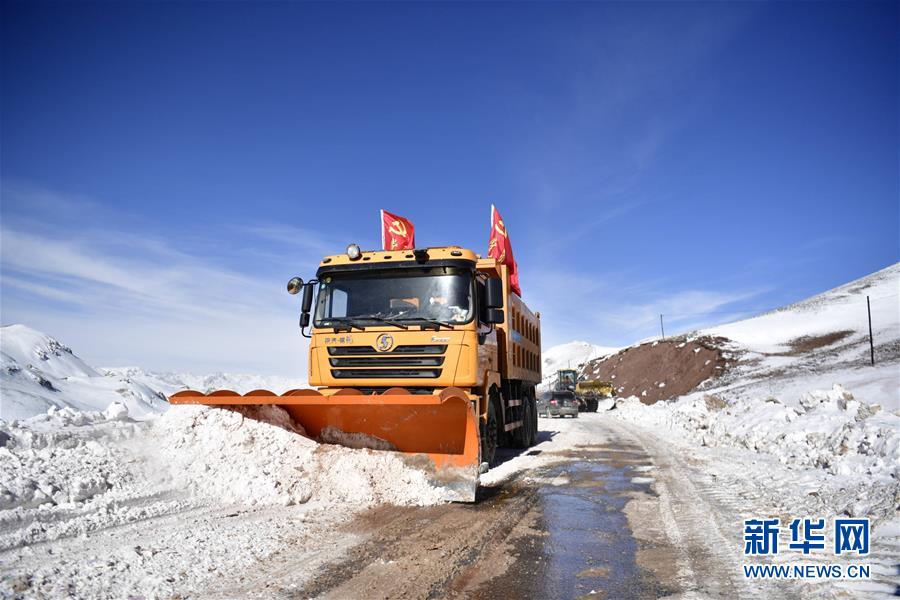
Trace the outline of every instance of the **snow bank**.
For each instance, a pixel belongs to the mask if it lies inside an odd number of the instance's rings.
[[[255,504],[296,504],[314,500],[325,504],[359,508],[376,504],[421,505],[441,502],[440,490],[430,485],[423,472],[405,465],[402,455],[319,444],[307,438],[282,409],[271,405],[230,410],[199,407],[175,407],[156,421],[147,442],[157,444],[177,483],[197,495],[230,503]]]
[[[637,423],[650,423],[680,432],[704,446],[732,446],[775,455],[785,465],[821,468],[836,476],[862,472],[876,477],[900,479],[900,416],[886,411],[876,404],[871,405],[854,399],[852,394],[836,383],[831,390],[813,390],[804,395],[799,409],[783,404],[776,398],[740,399],[725,400],[719,395],[697,393],[682,397],[680,401],[646,406],[633,396],[617,403],[615,416]]]
[[[47,413],[26,421],[0,422],[0,510],[36,507],[47,504],[64,506],[83,502],[112,489],[123,487],[134,482],[126,462],[106,440],[121,440],[133,436],[135,424],[122,422],[122,404],[111,405],[109,413],[81,413],[67,407],[59,410],[51,407]]]
[[[673,402],[646,406],[636,396],[619,401],[611,415],[640,424],[659,426],[678,433],[704,446],[731,446],[772,454],[782,463],[794,467],[813,467],[823,469],[833,475],[865,474],[885,480],[900,480],[900,417],[897,412],[889,412],[877,404],[868,404],[857,399],[837,383],[829,390],[811,390],[801,397],[799,408],[786,405],[775,397],[739,398],[725,399],[721,394],[693,393]]]
[[[288,505],[313,501],[343,510],[358,509],[378,504],[423,505],[441,502],[441,490],[430,485],[424,473],[405,464],[403,455],[319,444],[305,436],[284,411],[274,406],[243,407],[235,411],[202,407],[175,407],[154,422],[140,423],[130,419],[123,404],[113,404],[104,412],[81,413],[69,408],[51,409],[45,414],[24,421],[0,422],[0,511],[16,511],[20,517],[29,509],[70,511],[106,501],[120,501],[169,494],[191,502],[252,505]]]
[[[113,403],[103,411],[80,412],[66,406],[25,420],[0,421],[0,596],[77,597],[176,597],[256,564],[290,547],[315,548],[317,539],[364,508],[378,504],[421,505],[441,503],[441,490],[430,485],[424,473],[408,465],[398,453],[351,449],[313,442],[277,407],[243,407],[233,410],[178,405],[154,420],[133,421],[123,403]],[[350,534],[331,537],[331,546],[308,551],[297,570],[314,569],[354,538]]]

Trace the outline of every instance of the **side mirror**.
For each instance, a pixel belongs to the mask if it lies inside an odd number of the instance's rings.
[[[487,309],[502,309],[504,305],[503,290],[502,281],[497,278],[486,279],[485,286],[485,304]],[[502,310],[500,312],[502,316]]]
[[[300,316],[299,324],[301,329],[304,329],[309,326],[310,322],[310,312],[303,312]]]
[[[485,311],[485,322],[489,324],[500,324],[504,322],[504,311],[499,308],[487,308]]]
[[[309,312],[311,311],[313,299],[313,284],[309,282],[303,286],[303,293],[301,305],[301,312],[308,315]]]
[[[289,294],[294,295],[299,292],[303,285],[303,281],[300,277],[295,277],[290,279],[287,285],[287,290]]]

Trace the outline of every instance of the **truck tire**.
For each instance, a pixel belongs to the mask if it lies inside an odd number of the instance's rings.
[[[529,442],[531,438],[531,405],[526,395],[522,400],[522,409],[521,414],[522,426],[512,431],[511,436],[511,445],[516,448],[526,448],[530,446]]]
[[[499,442],[499,428],[495,404],[492,400],[488,402],[487,417],[487,422],[481,424],[481,430],[480,434],[481,442],[481,460],[490,466],[493,464]]]
[[[536,428],[534,424],[534,415],[535,407],[531,398],[526,395],[525,402],[525,426],[526,434],[525,447],[531,447],[534,443]]]

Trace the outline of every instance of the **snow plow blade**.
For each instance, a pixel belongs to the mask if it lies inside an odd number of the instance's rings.
[[[169,398],[171,404],[197,404],[215,406],[277,405],[283,409],[313,438],[320,442],[401,452],[407,464],[425,472],[430,483],[444,491],[444,498],[449,501],[474,502],[480,466],[480,450],[478,421],[472,403],[463,391],[457,388],[448,388],[435,395],[413,394],[402,388],[392,388],[381,394],[368,395],[347,388],[327,397],[315,390],[291,390],[280,396],[266,390],[255,390],[243,395],[227,390],[214,391],[207,394],[191,390],[180,391]]]

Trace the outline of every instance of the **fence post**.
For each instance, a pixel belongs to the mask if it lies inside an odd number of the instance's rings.
[[[871,365],[874,366],[875,364],[874,349],[871,312],[870,298],[867,294],[867,301],[868,321],[869,331],[870,351]]]

